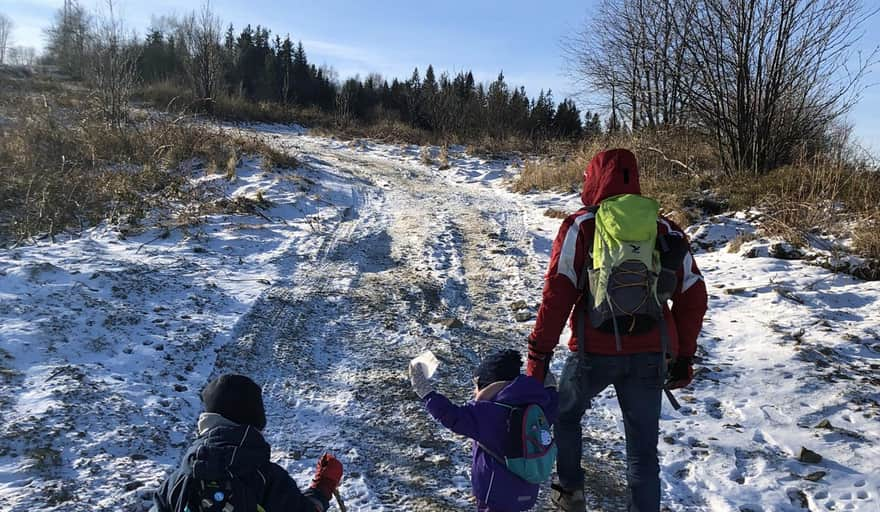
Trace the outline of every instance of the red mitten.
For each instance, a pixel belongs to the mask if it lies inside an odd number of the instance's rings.
[[[693,379],[693,361],[692,357],[683,356],[676,359],[674,363],[670,367],[668,373],[668,377],[666,385],[667,389],[677,389],[685,387],[689,385]]]
[[[343,475],[343,464],[331,454],[325,453],[319,461],[317,467],[316,472],[310,487],[317,489],[325,496],[327,500],[332,499],[334,491],[338,488]]]

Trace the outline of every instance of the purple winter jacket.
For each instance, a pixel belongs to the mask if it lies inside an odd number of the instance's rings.
[[[437,392],[430,393],[424,399],[429,413],[442,424],[454,432],[474,440],[471,482],[474,495],[481,504],[487,505],[490,510],[500,512],[517,512],[531,509],[536,502],[539,486],[527,482],[509,471],[500,463],[482,450],[476,443],[479,442],[495,453],[501,453],[507,430],[508,409],[492,402],[499,402],[515,406],[533,404],[541,405],[550,423],[555,423],[558,413],[558,395],[555,388],[545,388],[538,380],[521,374],[489,400],[479,400],[459,407]]]

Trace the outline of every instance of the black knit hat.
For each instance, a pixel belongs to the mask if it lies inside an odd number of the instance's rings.
[[[515,350],[509,349],[492,353],[485,357],[474,373],[477,380],[477,388],[482,389],[494,382],[503,381],[510,381],[519,376],[522,362],[520,353]]]
[[[260,430],[264,429],[266,425],[265,412],[261,394],[261,388],[251,379],[243,375],[225,374],[210,382],[203,390],[201,396],[206,412],[219,414],[232,421],[239,424],[253,426]]]

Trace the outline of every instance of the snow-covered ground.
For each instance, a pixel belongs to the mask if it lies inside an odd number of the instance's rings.
[[[246,130],[299,157],[301,169],[265,172],[257,160],[245,160],[231,184],[219,176],[199,177],[222,185],[229,196],[263,197],[272,203],[258,215],[212,215],[201,224],[165,231],[158,228],[122,238],[109,228],[95,228],[79,239],[0,251],[0,510],[144,510],[152,492],[192,438],[201,387],[216,373],[245,372],[263,384],[273,456],[305,486],[319,454],[331,450],[347,464],[342,493],[350,510],[466,510],[472,507],[468,482],[468,444],[430,421],[411,391],[405,373],[407,359],[430,347],[441,361],[438,388],[463,401],[470,397],[470,371],[484,352],[501,347],[525,348],[558,220],[542,215],[549,208],[574,211],[578,206],[576,195],[510,193],[505,186],[519,171],[519,161],[482,161],[452,147],[449,170],[421,164],[418,148],[312,137],[296,127],[256,126]],[[688,230],[702,248],[697,257],[711,293],[696,384],[678,395],[685,407],[677,412],[665,405],[661,436],[664,505],[674,511],[880,510],[880,304],[880,283],[863,282],[797,261],[766,257],[771,240],[756,240],[728,253],[728,241],[755,228],[747,219],[720,215]],[[588,490],[595,510],[623,510],[622,425],[612,390],[604,392],[586,419]],[[802,447],[822,455],[819,463],[798,462]],[[558,371],[565,356],[560,348],[553,363]]]

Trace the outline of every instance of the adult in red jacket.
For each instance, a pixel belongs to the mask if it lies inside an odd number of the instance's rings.
[[[622,194],[640,194],[636,156],[623,148],[598,153],[586,168],[581,198],[585,207],[564,220],[554,243],[536,324],[529,338],[528,374],[542,381],[567,319],[571,322],[570,353],[559,381],[560,408],[556,431],[559,453],[557,467],[559,482],[553,485],[553,500],[563,511],[585,511],[584,474],[581,466],[582,444],[581,420],[593,397],[609,385],[614,385],[623,415],[627,447],[629,511],[650,512],[659,511],[660,487],[657,448],[662,391],[664,383],[660,325],[667,325],[667,355],[671,358],[666,386],[671,389],[687,386],[693,377],[692,361],[707,304],[705,284],[689,249],[682,250],[683,262],[676,275],[676,288],[671,298],[672,306],[664,305],[665,321],[647,333],[635,335],[622,334],[619,348],[614,334],[597,330],[585,321],[584,354],[578,352],[577,312],[585,294],[579,289],[586,258],[591,254],[595,225],[593,209],[605,199]],[[658,235],[686,238],[681,229],[668,219],[657,217]]]

